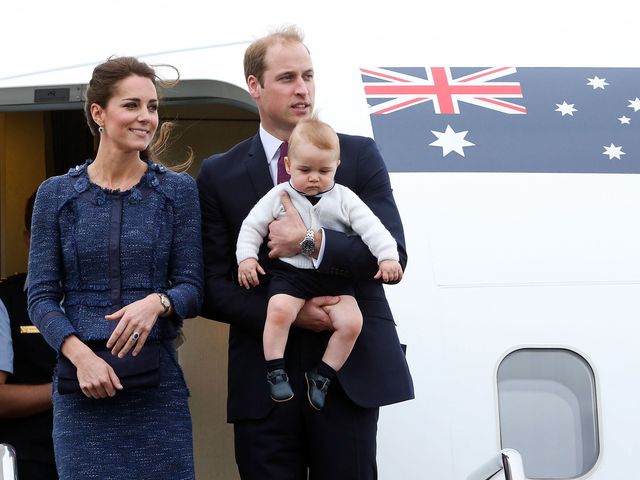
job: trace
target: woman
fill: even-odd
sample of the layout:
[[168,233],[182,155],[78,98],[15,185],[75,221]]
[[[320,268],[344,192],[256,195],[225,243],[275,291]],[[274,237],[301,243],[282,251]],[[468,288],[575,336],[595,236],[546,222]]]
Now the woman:
[[[199,205],[195,183],[186,173],[177,174],[145,157],[158,125],[157,76],[152,68],[132,57],[112,58],[95,68],[87,93],[85,112],[92,133],[101,137],[96,157],[64,175],[47,179],[39,188],[34,210],[29,265],[29,315],[49,344],[61,354],[54,380],[54,446],[59,475],[64,479],[138,479],[155,478],[194,479],[191,426],[186,385],[172,345],[180,330],[183,319],[197,315],[202,299],[202,271]],[[127,387],[127,371],[118,372],[117,360],[147,368],[151,356],[152,386]],[[60,394],[75,382],[78,392]],[[63,377],[72,368],[71,379]]]

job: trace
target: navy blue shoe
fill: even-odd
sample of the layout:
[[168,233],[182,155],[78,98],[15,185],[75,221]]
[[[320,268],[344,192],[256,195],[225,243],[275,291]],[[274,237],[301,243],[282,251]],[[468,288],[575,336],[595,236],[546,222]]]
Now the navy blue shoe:
[[308,390],[307,388],[308,399],[312,407],[317,410],[321,410],[324,406],[328,388],[330,384],[330,380],[326,377],[318,373],[316,368],[305,373]]
[[277,369],[267,374],[267,378],[271,397],[275,402],[284,402],[290,400],[294,395],[293,391],[289,382],[288,376],[284,369]]

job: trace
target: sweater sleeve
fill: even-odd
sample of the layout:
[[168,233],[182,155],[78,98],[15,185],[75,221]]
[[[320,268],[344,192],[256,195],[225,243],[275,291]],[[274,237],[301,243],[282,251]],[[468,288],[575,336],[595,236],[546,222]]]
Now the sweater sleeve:
[[346,187],[342,186],[342,192],[344,201],[343,205],[346,210],[345,214],[347,215],[352,229],[362,240],[377,259],[379,263],[384,260],[399,260],[397,244],[391,233],[387,230],[379,219],[371,210],[356,194]]
[[34,206],[32,221],[28,271],[29,275],[28,302],[30,319],[39,330],[45,339],[55,350],[59,352],[65,338],[76,333],[75,329],[61,308],[60,303],[63,297],[62,280],[62,251],[58,219],[59,215],[58,204],[60,197],[58,190],[62,177],[55,177],[47,180],[39,187]]
[[166,292],[171,299],[176,315],[182,319],[195,317],[199,312],[203,299],[203,269],[201,231],[201,219],[198,194],[195,182],[188,174],[182,173],[178,176],[180,183],[176,195],[174,219],[175,223],[171,254],[169,275],[172,287]]
[[[390,179],[383,159],[375,142],[370,138],[346,136],[339,134],[341,141],[341,157],[343,162],[340,168],[351,173],[345,177],[346,183],[357,194],[382,222],[397,242],[400,262],[404,270],[407,262],[407,254],[402,223],[392,191]],[[377,260],[372,254],[360,236],[351,236],[329,229],[325,229],[326,246],[322,261],[318,267],[318,272],[370,281],[378,269]],[[340,170],[336,180],[340,181]]]
[[236,252],[236,256],[238,264],[244,260],[250,258],[258,259],[258,255],[259,249],[268,233],[268,225],[277,217],[276,212],[279,205],[279,194],[283,189],[277,185],[261,198],[251,210],[243,222],[238,236]]

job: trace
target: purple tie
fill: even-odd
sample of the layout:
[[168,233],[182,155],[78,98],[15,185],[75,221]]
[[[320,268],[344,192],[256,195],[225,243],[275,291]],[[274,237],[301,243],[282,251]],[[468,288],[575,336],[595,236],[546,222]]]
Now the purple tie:
[[285,182],[289,180],[290,176],[287,172],[285,167],[284,158],[287,154],[288,150],[288,143],[289,142],[285,141],[281,144],[277,167],[277,184]]

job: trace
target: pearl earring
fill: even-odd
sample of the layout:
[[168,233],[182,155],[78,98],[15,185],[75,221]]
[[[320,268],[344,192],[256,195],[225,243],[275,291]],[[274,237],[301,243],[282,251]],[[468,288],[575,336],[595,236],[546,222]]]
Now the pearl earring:
[[100,134],[104,133],[105,130],[103,126],[99,126],[98,130]]

